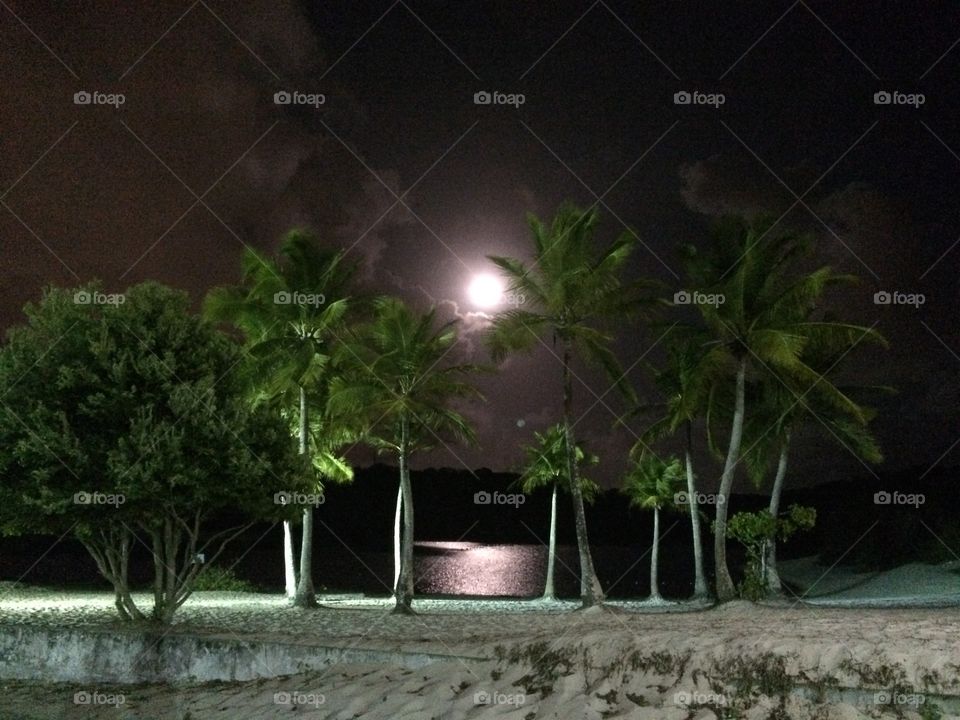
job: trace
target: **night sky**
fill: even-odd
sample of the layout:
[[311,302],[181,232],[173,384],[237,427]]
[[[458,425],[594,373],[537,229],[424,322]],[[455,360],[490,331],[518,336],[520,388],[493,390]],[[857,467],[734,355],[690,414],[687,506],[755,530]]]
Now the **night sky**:
[[[821,257],[864,281],[838,298],[837,309],[852,320],[880,328],[892,342],[890,351],[854,351],[847,373],[898,387],[900,394],[884,402],[876,425],[888,460],[877,472],[957,464],[960,343],[957,322],[960,215],[956,201],[960,164],[960,10],[955,3],[876,3],[527,2],[265,2],[37,3],[0,1],[0,328],[20,321],[20,308],[47,284],[70,285],[98,277],[112,291],[149,278],[188,290],[198,303],[209,286],[235,282],[244,245],[270,251],[291,226],[309,226],[362,261],[363,285],[463,319],[462,356],[485,362],[479,340],[485,321],[464,293],[473,273],[489,271],[486,254],[527,255],[526,211],[549,217],[564,199],[600,207],[605,241],[631,226],[641,240],[631,271],[682,288],[676,245],[707,242],[711,221],[726,212],[768,212],[819,237]],[[559,362],[546,350],[507,362],[500,373],[479,381],[489,402],[466,410],[479,428],[481,448],[440,448],[417,465],[513,468],[532,433],[559,419]],[[577,368],[577,432],[605,459],[599,479],[614,484],[633,436],[610,426],[623,409],[600,374]],[[810,432],[794,456],[793,486],[870,472],[847,452]],[[669,338],[643,328],[623,328],[617,350],[625,366],[659,358]],[[874,305],[874,292],[923,293],[920,307]],[[720,107],[674,104],[679,91],[724,95]],[[75,105],[75,92],[123,94],[123,105]],[[523,94],[523,105],[476,105],[475,92]],[[324,94],[324,105],[276,105],[274,93]],[[874,103],[879,91],[923,96],[923,105]],[[650,394],[638,366],[630,372],[642,394]],[[715,483],[719,468],[700,471],[705,487]]]

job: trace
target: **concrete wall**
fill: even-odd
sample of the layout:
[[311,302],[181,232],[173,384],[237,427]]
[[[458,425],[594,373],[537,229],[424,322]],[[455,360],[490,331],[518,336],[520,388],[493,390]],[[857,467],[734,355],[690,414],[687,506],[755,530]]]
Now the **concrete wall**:
[[[288,675],[341,663],[382,663],[410,669],[455,658],[439,654],[389,651],[242,640],[229,637],[199,637],[172,633],[165,636],[156,632],[115,632],[18,626],[0,626],[0,679],[36,679],[67,682],[140,683],[195,681],[231,681]],[[461,657],[464,662],[476,662],[482,658]]]

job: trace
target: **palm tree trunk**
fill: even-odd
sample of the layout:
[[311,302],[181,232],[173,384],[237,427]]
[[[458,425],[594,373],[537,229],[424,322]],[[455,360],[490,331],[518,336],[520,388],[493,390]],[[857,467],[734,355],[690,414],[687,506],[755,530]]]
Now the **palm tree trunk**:
[[692,425],[688,420],[687,425],[687,446],[685,452],[685,463],[688,499],[690,513],[695,565],[695,578],[694,599],[703,599],[709,597],[709,590],[706,580],[700,523],[699,511],[692,459]]
[[552,600],[556,599],[554,583],[554,576],[556,556],[556,534],[557,512],[557,504],[558,484],[554,482],[552,491],[551,506],[551,515],[549,537],[547,571],[544,594],[541,599]]
[[284,536],[283,541],[284,563],[285,593],[287,598],[292,600],[296,591],[296,579],[294,561],[294,552],[292,536],[292,524],[288,521],[283,521],[283,528]]
[[396,602],[393,613],[412,614],[411,606],[414,592],[413,563],[413,524],[414,520],[412,490],[409,473],[408,460],[408,421],[404,416],[401,420],[401,439],[399,457],[403,506],[403,524],[401,562],[401,571],[395,590]]
[[401,562],[401,518],[403,491],[402,482],[398,484],[398,488],[394,524],[394,573],[392,587],[395,593],[400,574]]
[[[770,498],[769,511],[772,517],[778,518],[780,500],[788,463],[788,450],[790,439],[788,434],[785,439],[781,449],[776,475]],[[768,589],[771,593],[778,594],[782,591],[782,586],[776,566],[776,535],[767,542],[765,561],[765,570]]]
[[659,543],[659,507],[654,507],[654,517],[653,542],[651,556],[650,581],[650,600],[658,600],[661,598],[659,591],[658,580],[658,565]]
[[581,597],[582,607],[586,608],[602,603],[604,599],[603,591],[596,574],[590,552],[583,499],[575,456],[575,440],[571,424],[572,402],[572,380],[570,368],[571,353],[569,341],[565,341],[563,361],[563,389],[564,393],[563,416],[568,474],[570,482],[570,489],[575,518],[575,526],[579,551],[581,578]]
[[730,439],[716,504],[716,517],[714,535],[714,546],[717,599],[722,603],[736,598],[736,590],[727,565],[726,554],[726,527],[731,489],[739,457],[744,417],[746,358],[741,358],[737,369],[735,405]]
[[[312,577],[312,562],[313,506],[308,506],[303,512],[299,580],[294,598],[294,605],[298,607],[309,608],[317,606],[315,592]],[[307,454],[307,442],[308,412],[305,388],[300,385],[299,450],[303,463],[303,471],[307,472],[309,465]]]

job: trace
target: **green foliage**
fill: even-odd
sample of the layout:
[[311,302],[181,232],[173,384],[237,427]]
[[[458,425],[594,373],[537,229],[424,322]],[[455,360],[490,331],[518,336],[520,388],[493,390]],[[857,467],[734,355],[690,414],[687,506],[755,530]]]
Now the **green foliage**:
[[[524,493],[530,493],[545,487],[551,487],[555,484],[565,490],[569,490],[569,475],[567,463],[566,440],[563,425],[557,424],[547,429],[544,433],[534,432],[535,443],[523,448],[525,457],[524,468],[519,480]],[[600,457],[586,451],[582,443],[576,446],[575,460],[578,468],[597,465]],[[579,475],[583,498],[589,501],[595,498],[599,491],[599,487],[593,480]]]
[[301,387],[307,394],[309,451],[318,484],[325,479],[343,483],[352,479],[352,470],[337,449],[356,439],[359,431],[347,416],[331,418],[325,407],[335,348],[346,332],[353,301],[349,298],[355,267],[344,260],[344,253],[323,249],[312,236],[301,231],[292,231],[283,239],[278,258],[268,258],[249,248],[242,258],[243,277],[240,285],[213,289],[204,302],[204,313],[212,320],[231,324],[243,333],[248,353],[243,369],[248,389],[255,402],[268,404],[277,409],[287,419],[292,434],[299,435]]
[[375,316],[372,321],[354,330],[349,340],[340,346],[335,362],[340,371],[331,383],[329,406],[333,415],[338,417],[349,416],[362,427],[363,438],[378,448],[401,452],[401,424],[406,423],[408,430],[406,452],[433,447],[447,438],[469,442],[475,439],[474,433],[465,417],[451,406],[459,400],[481,398],[479,392],[465,380],[466,376],[483,369],[475,365],[444,363],[458,341],[455,321],[437,326],[435,309],[419,316],[397,298],[381,298],[374,302]]
[[246,250],[242,260],[243,276],[240,286],[217,288],[208,293],[204,306],[205,314],[213,320],[230,323],[242,331],[255,361],[250,369],[249,378],[259,400],[293,394],[299,387],[312,385],[322,377],[330,360],[330,345],[343,326],[350,304],[348,294],[355,268],[344,260],[343,253],[322,249],[313,237],[300,231],[293,231],[284,238],[278,259],[268,258],[251,249]]
[[[27,324],[13,329],[0,356],[0,377],[8,391],[0,415],[0,437],[8,451],[2,454],[0,470],[6,481],[1,487],[4,523],[21,531],[56,532],[75,524],[81,533],[118,518],[144,525],[175,511],[189,518],[196,512],[230,508],[274,516],[272,493],[298,487],[290,475],[293,458],[285,427],[270,415],[248,408],[235,369],[240,348],[189,312],[188,296],[153,282],[129,289],[121,305],[74,304],[74,290],[48,289],[40,303],[26,306]],[[123,495],[122,505],[74,504],[75,492]]]
[[741,586],[741,596],[751,600],[757,600],[766,595],[767,588],[763,570],[764,555],[768,543],[775,538],[781,541],[785,541],[798,531],[812,529],[816,520],[816,509],[792,504],[786,513],[775,519],[766,509],[753,513],[749,512],[740,512],[731,517],[726,528],[727,536],[740,542],[746,548],[748,561],[744,580]]
[[[828,408],[863,425],[871,413],[821,374],[858,343],[887,344],[882,335],[874,329],[825,317],[822,308],[824,295],[831,287],[855,284],[855,277],[834,272],[828,265],[809,272],[805,266],[811,256],[812,244],[808,238],[788,230],[775,231],[772,218],[744,219],[730,216],[718,223],[712,248],[705,254],[690,246],[682,249],[692,290],[725,298],[720,304],[697,303],[701,324],[681,329],[703,351],[710,348],[712,367],[735,367],[738,361],[745,359],[759,377],[788,391],[788,403],[800,406],[783,418],[770,436],[779,441],[779,427],[785,428],[809,406]],[[710,447],[718,454],[722,453],[713,439],[716,426],[725,427],[735,405],[732,382],[712,383],[706,403]]]
[[529,265],[515,258],[494,256],[489,258],[500,270],[508,284],[508,291],[526,297],[525,308],[498,314],[485,338],[495,360],[500,361],[512,352],[532,350],[542,338],[554,338],[583,358],[604,370],[622,393],[632,398],[633,392],[610,348],[613,338],[610,328],[626,319],[649,314],[661,301],[655,297],[660,285],[648,280],[622,280],[628,259],[636,244],[636,235],[628,230],[604,248],[598,247],[594,237],[600,214],[595,209],[583,210],[568,204],[561,207],[549,226],[530,214],[528,221],[534,243],[534,262]]
[[[205,547],[199,536],[208,517],[225,512],[263,518],[283,518],[290,510],[273,502],[275,492],[304,489],[297,478],[297,459],[284,422],[263,408],[251,408],[236,369],[241,349],[191,312],[187,295],[155,283],[145,283],[128,289],[121,304],[74,303],[74,290],[48,289],[39,303],[26,306],[27,324],[14,328],[0,354],[0,382],[7,394],[0,408],[0,440],[6,451],[0,454],[0,523],[7,533],[74,533],[99,561],[133,543],[133,530],[155,538],[186,534],[198,552]],[[194,573],[188,563],[174,568],[186,593]],[[156,569],[165,573],[170,564],[155,557]],[[101,570],[116,582],[126,572]]]
[[644,454],[636,461],[624,478],[623,491],[629,498],[632,506],[647,509],[661,509],[674,507],[674,496],[684,487],[685,480],[684,467],[679,458],[671,457],[665,461],[652,455]]
[[631,454],[642,452],[653,442],[674,434],[681,426],[689,424],[706,413],[707,405],[711,398],[711,391],[715,384],[732,375],[735,369],[731,364],[731,356],[720,347],[706,344],[706,338],[689,335],[675,338],[676,342],[667,349],[668,357],[664,367],[650,367],[654,382],[662,398],[661,403],[636,406],[632,414],[653,414],[658,417],[646,430],[631,450]]
[[202,572],[198,574],[192,588],[197,591],[247,592],[254,592],[255,588],[252,583],[238,577],[231,568],[226,568],[216,565],[205,567]]

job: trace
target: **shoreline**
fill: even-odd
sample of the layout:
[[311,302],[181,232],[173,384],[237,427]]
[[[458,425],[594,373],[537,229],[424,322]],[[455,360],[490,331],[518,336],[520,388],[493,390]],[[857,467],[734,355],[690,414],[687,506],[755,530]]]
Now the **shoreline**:
[[[567,602],[546,607],[533,601],[414,600],[415,616],[390,615],[388,598],[378,599],[379,605],[357,606],[358,598],[312,611],[289,608],[282,597],[210,593],[185,606],[170,635],[233,638],[238,644],[265,641],[395,653],[389,661],[355,662],[335,657],[323,667],[279,676],[229,682],[124,685],[6,681],[9,710],[23,713],[22,718],[117,718],[117,707],[74,705],[74,693],[123,694],[123,718],[193,720],[229,717],[245,720],[273,717],[286,698],[301,718],[559,718],[636,718],[652,720],[702,720],[734,716],[760,720],[770,717],[812,718],[904,717],[936,704],[944,719],[960,712],[960,614],[951,609],[868,608],[766,605],[737,601],[714,608],[688,608],[688,613],[643,612],[615,606],[566,613]],[[32,616],[33,627],[54,620],[50,611],[33,615],[38,597],[1,601],[0,617],[7,628],[13,615]],[[40,697],[59,699],[55,713],[31,716]],[[116,636],[113,626],[81,623],[68,626]],[[99,607],[79,612],[80,598],[74,598],[73,622],[98,615]],[[417,666],[403,667],[403,655],[423,657],[438,654]],[[884,693],[904,702],[887,706]],[[522,604],[523,612],[506,611]],[[109,592],[102,599],[109,608]]]

